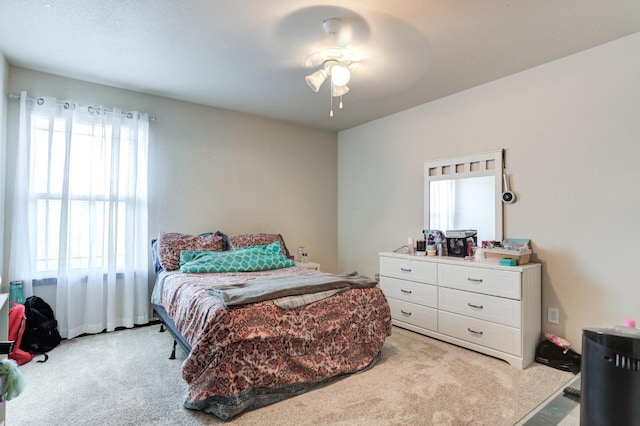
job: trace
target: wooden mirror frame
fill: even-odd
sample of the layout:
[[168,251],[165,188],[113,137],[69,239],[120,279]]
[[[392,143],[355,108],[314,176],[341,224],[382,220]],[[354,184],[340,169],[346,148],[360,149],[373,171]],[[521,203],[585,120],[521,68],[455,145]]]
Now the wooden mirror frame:
[[[503,217],[502,188],[503,166],[503,149],[486,153],[426,161],[424,165],[424,229],[430,229],[430,183],[433,181],[469,178],[487,176],[494,176],[494,199],[486,202],[492,204],[495,211],[495,232],[494,241],[503,241]],[[441,229],[444,233],[446,230]]]

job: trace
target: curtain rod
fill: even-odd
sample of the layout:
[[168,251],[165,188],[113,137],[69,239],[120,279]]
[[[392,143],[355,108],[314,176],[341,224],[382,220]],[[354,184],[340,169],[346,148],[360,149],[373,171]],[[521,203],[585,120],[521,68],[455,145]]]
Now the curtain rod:
[[[8,93],[8,97],[11,99],[19,100],[21,99],[21,95],[13,93]],[[27,100],[32,101],[38,101],[43,99],[40,96],[39,98],[27,97]],[[156,118],[152,116],[149,116],[149,120],[152,121],[156,121]],[[113,112],[113,110],[111,109],[106,109],[105,107],[104,111],[107,112]],[[61,101],[57,101],[58,104],[65,104],[66,102]],[[122,112],[123,115],[132,114],[129,112]],[[97,109],[94,107],[89,106],[90,112],[92,112],[91,109]]]

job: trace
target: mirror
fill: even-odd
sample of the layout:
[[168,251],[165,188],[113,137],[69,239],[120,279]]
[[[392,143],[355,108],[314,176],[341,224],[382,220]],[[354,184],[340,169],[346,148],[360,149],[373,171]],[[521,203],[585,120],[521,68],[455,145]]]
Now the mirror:
[[495,178],[491,176],[482,176],[484,177],[457,179],[450,179],[430,182],[430,221],[428,229],[449,230],[476,229],[478,232],[477,241],[494,240],[495,232],[495,210],[491,202],[487,202],[495,197],[494,184]]
[[450,230],[473,229],[478,231],[477,241],[490,240],[503,241],[501,192],[502,172],[502,150],[490,153],[425,162],[425,229],[432,229],[444,231]]

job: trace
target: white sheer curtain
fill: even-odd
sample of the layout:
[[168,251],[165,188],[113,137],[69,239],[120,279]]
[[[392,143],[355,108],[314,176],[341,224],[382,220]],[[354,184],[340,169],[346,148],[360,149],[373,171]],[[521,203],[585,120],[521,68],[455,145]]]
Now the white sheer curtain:
[[25,296],[33,294],[31,284],[40,282],[56,284],[56,299],[53,304],[61,335],[69,339],[84,333],[97,333],[148,322],[147,160],[149,116],[135,112],[124,113],[118,108],[89,107],[53,98],[31,99],[22,91],[20,102],[19,145],[17,151],[9,276],[11,280],[24,280]]
[[445,232],[448,230],[455,229],[455,215],[456,211],[455,198],[455,191],[456,179],[450,179],[430,182],[430,228]]

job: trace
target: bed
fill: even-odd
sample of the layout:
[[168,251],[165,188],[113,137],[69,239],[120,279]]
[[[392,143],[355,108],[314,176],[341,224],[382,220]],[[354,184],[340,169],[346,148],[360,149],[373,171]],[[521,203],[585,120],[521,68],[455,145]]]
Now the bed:
[[338,274],[329,274],[297,266],[290,258],[285,242],[280,234],[244,234],[227,236],[219,231],[195,236],[176,233],[161,233],[152,245],[157,275],[152,298],[155,313],[189,354],[182,365],[182,376],[188,386],[183,403],[185,407],[211,413],[226,421],[245,411],[261,407],[302,393],[335,380],[374,367],[387,335],[391,335],[391,316],[387,301],[375,281],[354,272]]

